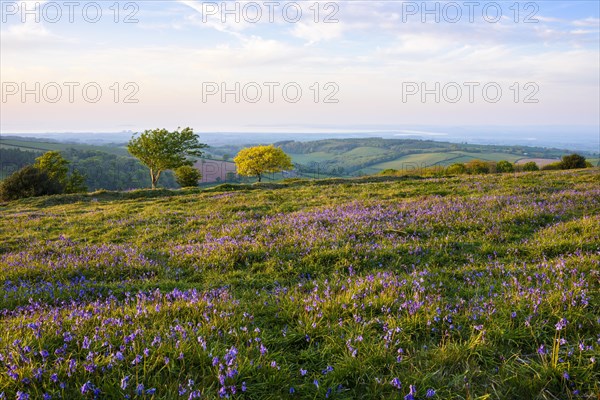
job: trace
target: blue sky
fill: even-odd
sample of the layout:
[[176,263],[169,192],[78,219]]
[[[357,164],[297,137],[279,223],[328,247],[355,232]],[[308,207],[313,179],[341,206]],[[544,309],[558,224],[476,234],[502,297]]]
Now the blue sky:
[[[427,2],[427,8],[439,7],[439,23],[429,14],[423,23],[422,2],[380,1],[317,2],[319,23],[314,22],[315,1],[277,2],[272,23],[265,2],[254,2],[264,15],[256,24],[244,20],[255,16],[247,2],[237,2],[241,10],[247,5],[248,15],[240,11],[238,24],[230,14],[223,24],[221,2],[179,1],[118,2],[120,10],[116,24],[112,1],[98,1],[103,15],[96,24],[84,20],[81,9],[90,2],[81,1],[70,24],[64,2],[56,2],[63,13],[58,23],[51,23],[55,8],[46,8],[50,2],[9,2],[1,0],[0,69],[3,88],[1,132],[142,130],[157,127],[193,126],[197,131],[304,131],[310,129],[351,130],[358,127],[425,125],[432,126],[468,125],[479,126],[599,125],[600,92],[599,5],[598,1],[477,2],[471,23],[466,2]],[[203,99],[203,89],[214,84],[232,89],[238,81],[241,87],[255,81],[261,88],[263,96],[256,104],[228,95],[223,103],[219,92]],[[43,86],[54,81],[63,87],[63,96],[55,104],[44,100],[36,103],[32,94],[21,100],[21,87],[34,88],[37,81]],[[79,87],[94,81],[103,91],[97,104],[83,100]],[[289,83],[299,86],[303,93],[296,104],[286,101],[280,88]],[[497,102],[486,101],[481,89],[489,83],[503,91]],[[299,22],[286,21],[281,15],[287,3],[288,10],[303,9]],[[64,82],[79,82],[73,102],[68,101]],[[125,83],[135,83],[137,103],[123,103],[123,96],[134,92]],[[441,101],[435,102],[435,93],[421,97],[421,88],[435,90],[437,82]],[[276,82],[273,102],[267,101],[268,88],[263,82]],[[40,21],[36,23],[34,14],[22,15],[23,7],[40,12]],[[473,83],[473,101],[468,101],[466,81]],[[135,10],[135,23],[124,23],[123,18]],[[323,18],[333,12],[337,22],[323,23]],[[455,97],[456,86],[463,92],[459,101],[451,102]],[[114,102],[114,82],[119,88],[119,102]],[[407,89],[417,87],[420,91],[405,97]],[[463,13],[456,23],[448,21],[456,18],[455,9]],[[328,93],[337,103],[323,102]],[[493,22],[498,7],[502,14],[497,22]],[[515,23],[515,2],[520,9]],[[523,102],[527,95],[537,103]],[[315,103],[316,87],[320,96]],[[523,22],[531,14],[530,23]]]

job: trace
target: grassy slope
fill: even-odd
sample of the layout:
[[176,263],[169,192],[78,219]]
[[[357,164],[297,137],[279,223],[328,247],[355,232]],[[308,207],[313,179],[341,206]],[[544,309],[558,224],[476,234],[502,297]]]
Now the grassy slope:
[[0,139],[0,146],[4,146],[10,148],[18,148],[22,150],[28,150],[38,152],[44,152],[54,150],[60,151],[72,148],[79,150],[83,150],[100,151],[121,156],[128,156],[129,154],[124,147],[104,146],[87,145],[83,144],[59,143],[36,141],[31,141],[11,139]]
[[506,161],[514,162],[523,157],[522,155],[516,155],[504,153],[485,152],[481,153],[474,153],[459,151],[452,151],[448,152],[429,153],[419,154],[413,154],[402,157],[395,160],[383,163],[376,164],[370,167],[375,170],[382,170],[390,168],[400,170],[404,168],[427,167],[434,165],[449,165],[458,162],[466,162],[477,159],[492,161],[508,160]]
[[[38,397],[45,392],[72,398],[80,396],[82,385],[88,381],[110,399],[135,394],[136,385],[157,389],[154,398],[175,398],[177,390],[200,391],[207,397],[216,397],[220,389],[250,399],[287,397],[292,386],[298,398],[322,398],[330,389],[332,398],[403,398],[415,384],[419,399],[425,397],[427,389],[435,389],[437,398],[568,398],[577,393],[591,399],[598,395],[600,375],[597,365],[599,322],[600,170],[429,179],[336,180],[307,183],[216,188],[211,191],[141,191],[128,194],[102,193],[29,199],[0,207],[0,313],[2,320],[0,387],[11,399],[19,389]],[[135,299],[124,294],[161,289]],[[63,389],[51,377],[52,372],[67,386]],[[119,388],[124,376],[131,380],[125,389]],[[48,361],[35,352],[50,350]],[[568,321],[559,331],[554,326],[564,318]],[[396,376],[402,383],[400,390],[392,382]],[[90,303],[114,294],[113,300]],[[36,367],[45,371],[37,381]]]

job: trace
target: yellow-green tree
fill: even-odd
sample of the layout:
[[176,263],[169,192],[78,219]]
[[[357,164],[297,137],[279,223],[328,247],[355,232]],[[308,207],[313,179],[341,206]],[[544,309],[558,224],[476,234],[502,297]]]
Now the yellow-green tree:
[[267,173],[273,173],[293,169],[291,158],[280,148],[270,145],[268,146],[258,146],[242,149],[234,159],[237,169],[237,174],[245,176],[256,176],[260,183],[263,175]]

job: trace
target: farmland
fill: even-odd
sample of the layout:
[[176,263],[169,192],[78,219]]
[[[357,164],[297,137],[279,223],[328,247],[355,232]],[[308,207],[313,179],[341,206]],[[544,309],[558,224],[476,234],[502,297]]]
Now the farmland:
[[204,190],[106,192],[33,198],[0,205],[0,391],[8,399],[138,398],[153,399],[230,397],[244,399],[286,398],[511,399],[598,398],[600,375],[600,170],[596,169],[437,178],[384,177],[220,186]]

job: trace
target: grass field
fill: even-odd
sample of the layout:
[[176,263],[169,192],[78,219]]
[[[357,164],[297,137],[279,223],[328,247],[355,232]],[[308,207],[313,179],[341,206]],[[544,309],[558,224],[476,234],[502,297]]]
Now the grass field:
[[22,150],[27,150],[41,153],[54,150],[59,151],[71,148],[81,150],[100,151],[121,156],[128,156],[129,154],[125,147],[106,146],[100,146],[80,144],[62,143],[57,143],[38,141],[33,141],[10,139],[0,139],[0,147],[14,148],[18,148]]
[[209,190],[109,192],[28,199],[0,206],[0,391],[8,399],[138,398],[143,399],[209,398],[272,399],[286,398],[509,399],[598,399],[600,376],[600,169],[464,177],[439,179],[373,178],[216,187]]
[[474,153],[459,151],[451,151],[447,152],[438,152],[417,154],[413,154],[401,157],[395,160],[383,163],[373,165],[369,168],[376,170],[394,169],[402,170],[419,168],[433,166],[447,166],[456,163],[464,163],[475,159],[479,159],[489,161],[497,161],[504,160],[514,162],[524,157],[518,155],[503,153],[496,153],[492,152],[486,153]]

